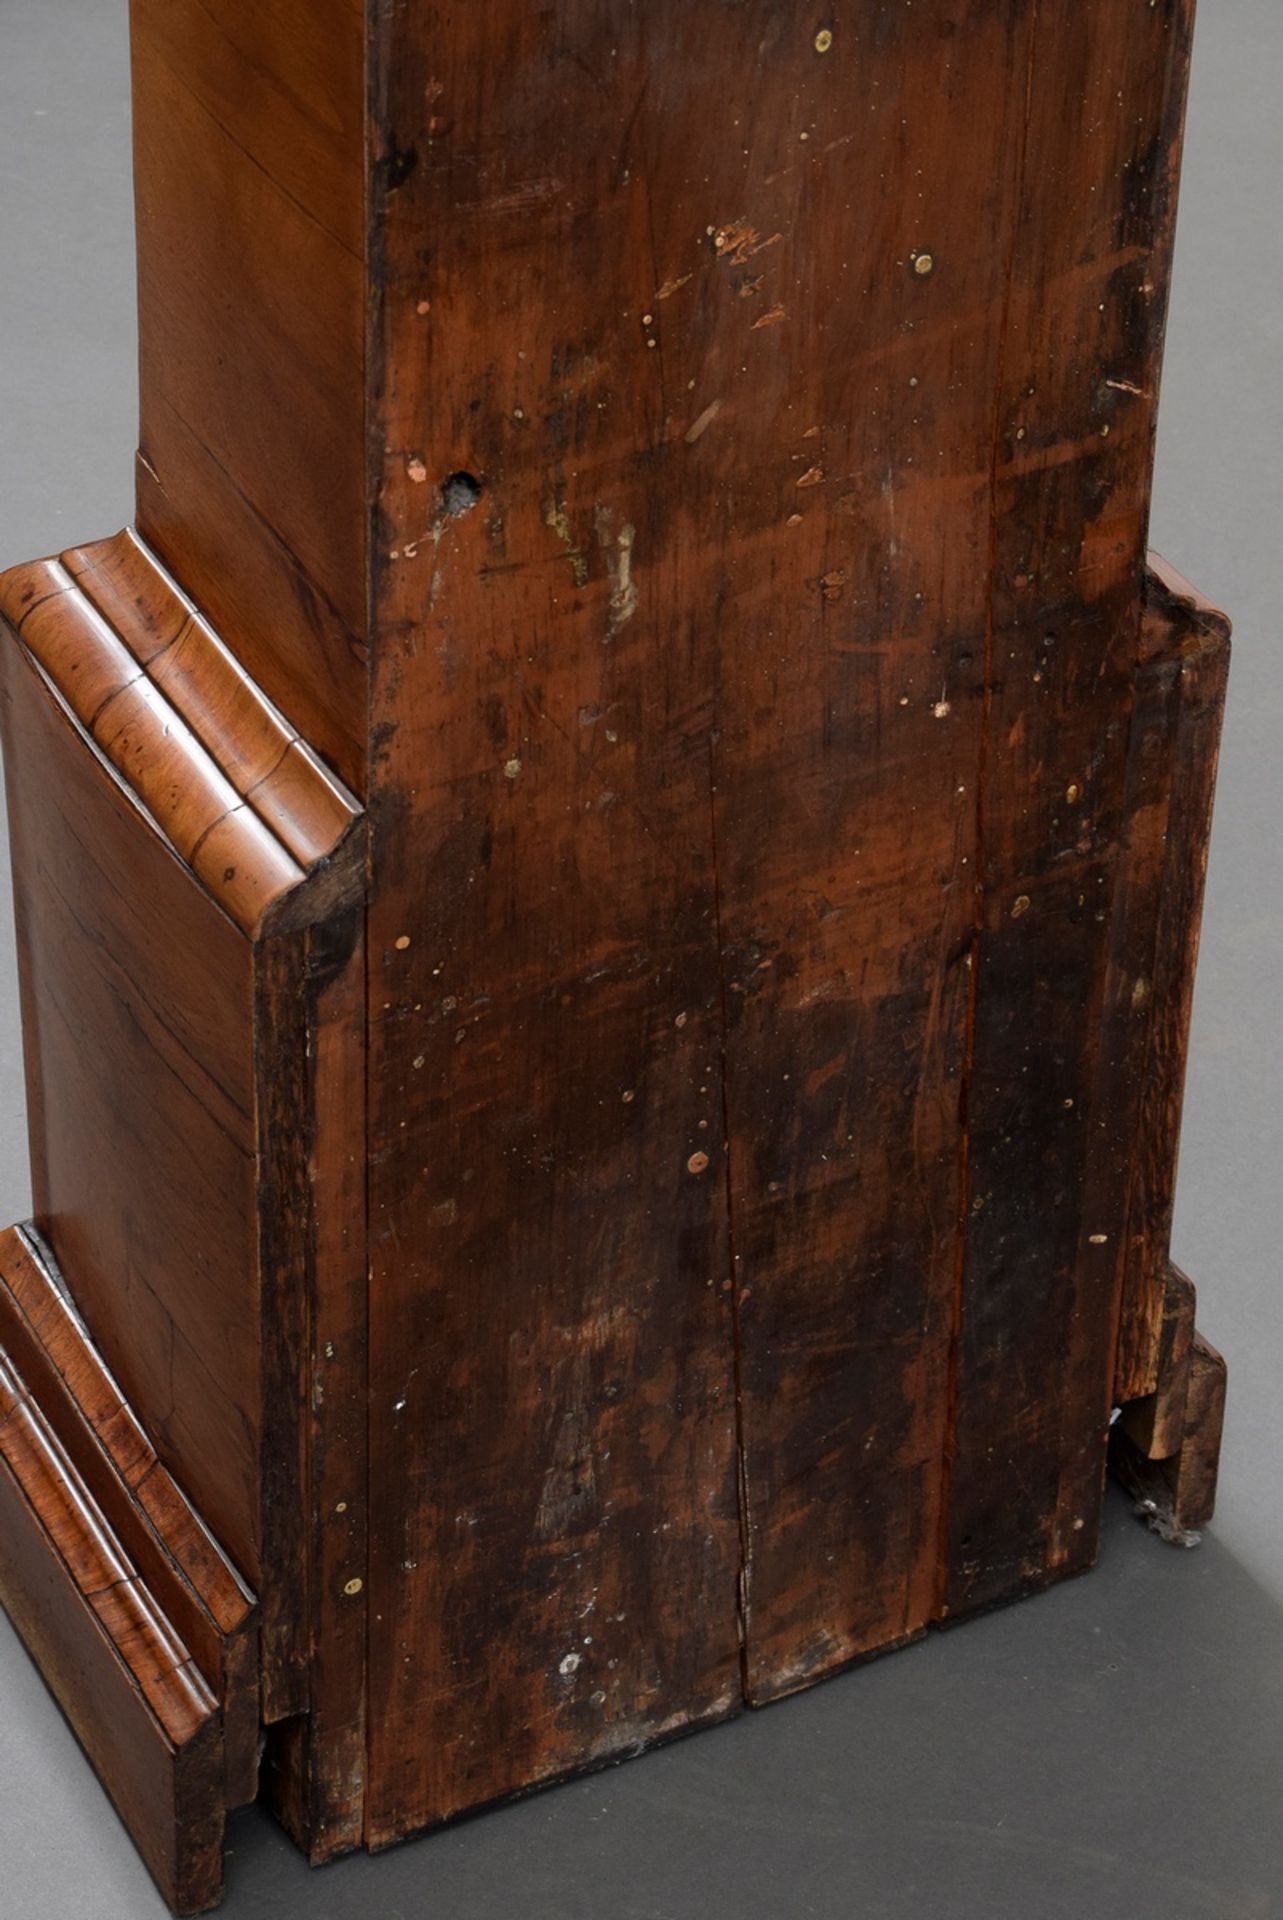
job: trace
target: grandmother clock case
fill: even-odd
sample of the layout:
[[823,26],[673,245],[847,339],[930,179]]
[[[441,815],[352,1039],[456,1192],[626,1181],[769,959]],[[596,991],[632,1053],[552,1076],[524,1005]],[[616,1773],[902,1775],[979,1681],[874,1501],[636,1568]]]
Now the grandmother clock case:
[[262,1789],[311,1859],[388,1844],[459,1813],[789,1692],[857,1659],[1090,1566],[1108,1442],[1170,1532],[1210,1514],[1224,1377],[1167,1255],[1185,1044],[1227,650],[1226,622],[1144,550],[1191,10],[1189,0],[841,0],[823,12],[770,0],[493,0],[467,9],[415,0],[134,0],[133,20],[142,390],[136,529],[4,575],[3,708],[31,1121],[35,1219],[0,1242],[0,1583],[6,1603],[171,1904],[194,1913],[218,1900],[224,1811]]

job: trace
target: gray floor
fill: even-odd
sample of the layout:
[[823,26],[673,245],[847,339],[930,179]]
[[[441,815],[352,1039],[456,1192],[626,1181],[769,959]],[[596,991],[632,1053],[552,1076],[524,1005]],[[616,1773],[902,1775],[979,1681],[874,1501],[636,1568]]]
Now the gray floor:
[[[951,1633],[755,1717],[373,1861],[349,1861],[312,1878],[282,1837],[256,1812],[233,1823],[227,1915],[479,1919],[515,1910],[526,1920],[785,1920],[873,1915],[885,1920],[1260,1920],[1283,1913],[1283,1400],[1283,1310],[1277,1285],[1283,1088],[1277,1036],[1283,1024],[1283,839],[1278,826],[1283,698],[1280,386],[1283,382],[1283,270],[1280,266],[1283,14],[1277,0],[1202,0],[1165,394],[1153,543],[1235,617],[1237,641],[1196,1017],[1175,1252],[1203,1288],[1203,1325],[1231,1360],[1232,1395],[1218,1524],[1197,1554],[1159,1547],[1114,1499],[1101,1568],[1087,1580]],[[129,519],[135,395],[123,0],[0,0],[0,566],[114,530]],[[18,1643],[0,1620],[0,1920],[144,1920],[162,1910],[130,1845]],[[0,1220],[22,1217],[28,1203],[7,882],[0,885]]]

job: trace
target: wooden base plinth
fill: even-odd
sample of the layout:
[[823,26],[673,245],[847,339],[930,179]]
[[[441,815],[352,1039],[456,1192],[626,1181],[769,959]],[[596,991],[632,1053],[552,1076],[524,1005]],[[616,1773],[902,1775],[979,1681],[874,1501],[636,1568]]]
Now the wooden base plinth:
[[31,1228],[11,1228],[0,1236],[0,1598],[114,1801],[165,1898],[179,1914],[203,1912],[220,1898],[224,1811],[253,1799],[257,1790],[258,1703],[256,1609],[250,1596],[161,1463],[61,1291],[42,1245]]
[[[742,1569],[737,1623],[720,1617],[729,1594],[709,1581],[701,1628],[727,1628],[717,1681],[666,1694],[644,1720],[611,1714],[524,1757],[455,1754],[433,1814],[371,1824],[365,1793],[376,1727],[366,1734],[365,1325],[371,1299],[362,1258],[363,949],[354,806],[229,659],[143,545],[125,536],[7,576],[0,593],[20,645],[6,651],[6,727],[39,1205],[67,1272],[31,1227],[0,1240],[2,1595],[172,1905],[193,1912],[217,1899],[223,1811],[255,1796],[261,1737],[267,1799],[314,1863],[364,1844],[376,1849],[466,1811],[771,1700],[953,1620],[1084,1569],[1094,1559],[1109,1399],[1123,1401],[1109,1456],[1161,1532],[1187,1542],[1211,1514],[1225,1369],[1193,1332],[1194,1290],[1166,1256],[1197,917],[1227,653],[1224,624],[1168,569],[1150,575],[1133,704],[1097,1052],[1080,1084],[1092,1102],[1079,1259],[1056,1310],[1091,1282],[1095,1371],[1081,1377],[1080,1449],[1052,1463],[1065,1488],[1058,1507],[976,1521],[944,1566],[933,1533],[905,1604],[872,1605],[895,1560],[841,1566],[855,1536],[832,1542],[820,1565],[806,1531],[789,1544],[805,1618],[757,1640],[752,1577]],[[578,1466],[553,1451],[530,1531],[568,1523],[592,1449]],[[555,1684],[566,1689],[601,1632],[590,1606],[584,1640],[559,1648]],[[643,1390],[619,1380],[617,1422],[649,1420]],[[205,1519],[233,1544],[257,1603],[211,1538]],[[948,1406],[925,1395],[918,1415],[943,1437]],[[520,1595],[524,1532],[505,1575]],[[956,1435],[955,1481],[975,1464]],[[603,1579],[613,1568],[609,1541],[594,1548]],[[698,1504],[670,1515],[703,1528]],[[753,1654],[741,1686],[736,1640]],[[199,1518],[169,1468],[202,1504]]]

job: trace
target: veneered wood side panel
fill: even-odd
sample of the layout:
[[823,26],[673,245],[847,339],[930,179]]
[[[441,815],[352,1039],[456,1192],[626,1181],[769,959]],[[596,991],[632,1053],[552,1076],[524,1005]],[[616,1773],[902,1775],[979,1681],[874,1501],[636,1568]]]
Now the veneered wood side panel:
[[[507,0],[482,12],[376,9],[376,257],[385,263],[376,393],[381,479],[370,972],[371,1426],[371,1730],[368,1838],[377,1845],[457,1811],[734,1709],[739,1700],[734,1410],[709,752],[713,678],[703,563],[687,537],[685,437],[716,395],[690,391],[715,264],[706,228],[743,211],[738,195],[687,192],[681,135],[697,108],[679,10],[567,5],[555,17]],[[446,517],[440,483],[467,469],[485,488],[473,512]],[[660,289],[691,271],[695,309]]]
[[890,20],[874,7],[846,7],[823,54],[803,16],[767,9],[746,34],[730,90],[759,140],[722,145],[700,121],[701,100],[720,94],[729,59],[697,8],[661,55],[690,72],[689,116],[666,133],[713,181],[678,202],[688,230],[707,191],[777,246],[737,249],[729,220],[705,247],[685,240],[694,282],[672,300],[681,372],[697,374],[697,401],[724,393],[728,405],[692,448],[670,448],[664,482],[683,493],[683,584],[717,681],[711,733],[722,929],[727,1109],[748,1539],[747,1690],[760,1701],[923,1630],[934,1608],[961,1182],[961,1076],[966,1047],[991,485],[987,460],[1021,148],[1021,120],[1007,105],[1023,82],[1030,7],[962,9],[941,0]]
[[262,8],[135,0],[132,8],[141,367],[138,525],[255,679],[344,778],[359,789],[365,775],[365,548],[363,10],[356,0],[331,0],[322,32],[314,11],[284,0]]
[[246,1577],[259,1579],[259,1343],[255,1219],[250,941],[216,908],[138,810],[19,650],[6,636],[4,648],[4,741],[32,1129],[33,1186],[37,1219],[97,1344],[155,1445]]
[[246,5],[244,0],[133,0],[135,42],[146,42],[227,138],[246,153],[279,190],[354,257],[363,258],[365,239],[363,166],[365,13],[361,0],[272,0],[266,5]]
[[1027,70],[1025,186],[1014,240],[1004,355],[996,392],[994,525],[980,837],[983,890],[968,1101],[968,1228],[954,1385],[956,1423],[943,1582],[945,1611],[972,1610],[1091,1563],[1096,1549],[1110,1393],[1117,1254],[1126,1207],[1124,1183],[1092,1179],[1112,1090],[1099,1073],[1133,683],[1139,652],[1145,529],[1191,9],[1183,0],[1135,10],[1095,4],[1037,8]]

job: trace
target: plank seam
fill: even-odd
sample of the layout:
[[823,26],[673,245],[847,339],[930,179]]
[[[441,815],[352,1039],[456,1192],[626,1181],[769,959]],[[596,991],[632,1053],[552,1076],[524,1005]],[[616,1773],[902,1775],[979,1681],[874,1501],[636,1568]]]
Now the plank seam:
[[743,1387],[743,1349],[739,1279],[736,1260],[729,1096],[728,1047],[729,1029],[723,912],[717,830],[716,733],[715,725],[708,738],[709,772],[710,840],[714,905],[714,927],[719,993],[719,1042],[723,1146],[735,1424],[734,1437],[740,1555],[735,1609],[738,1635],[741,1690],[745,1703],[751,1703],[749,1642],[752,1555]]

